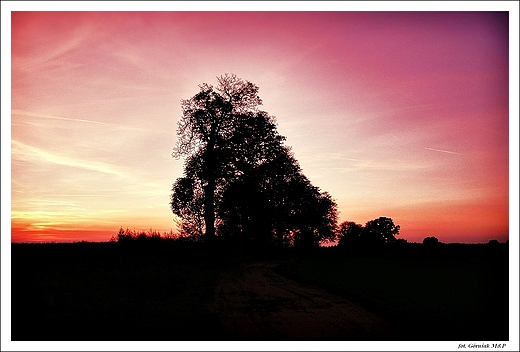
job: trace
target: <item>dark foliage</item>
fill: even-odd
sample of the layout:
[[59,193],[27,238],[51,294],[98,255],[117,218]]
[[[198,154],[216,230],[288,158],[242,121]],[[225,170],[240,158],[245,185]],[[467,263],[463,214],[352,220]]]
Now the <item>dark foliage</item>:
[[434,246],[434,245],[438,245],[440,243],[437,238],[432,236],[433,237],[427,237],[423,239],[423,245]]
[[170,205],[174,214],[182,220],[181,230],[185,235],[213,243],[217,235],[220,241],[254,244],[263,247],[301,246],[306,247],[317,246],[321,240],[334,239],[337,216],[337,206],[329,194],[312,185],[302,172],[289,147],[284,145],[285,138],[278,133],[274,117],[258,109],[262,102],[258,95],[258,87],[233,75],[225,75],[217,78],[219,84],[215,87],[207,84],[200,85],[200,93],[182,102],[183,115],[178,128],[178,141],[173,153],[174,157],[185,157],[184,176],[176,180],[173,186]]
[[369,221],[363,226],[354,222],[347,221],[340,224],[337,230],[337,236],[339,239],[338,247],[343,248],[376,247],[387,244],[402,244],[406,243],[406,240],[398,240],[394,237],[399,234],[400,229],[400,225],[395,225],[392,219],[387,217],[379,217],[379,218]]
[[339,239],[338,246],[342,247],[351,246],[357,246],[361,244],[362,238],[363,226],[354,222],[347,221],[340,224],[337,231],[338,233],[337,235]]

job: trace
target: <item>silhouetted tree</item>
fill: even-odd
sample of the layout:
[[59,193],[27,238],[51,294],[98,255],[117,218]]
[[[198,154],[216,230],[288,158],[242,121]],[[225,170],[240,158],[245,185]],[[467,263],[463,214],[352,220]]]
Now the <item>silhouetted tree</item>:
[[293,236],[296,242],[315,243],[321,239],[333,237],[336,223],[336,204],[328,194],[311,185],[310,181],[304,176],[289,147],[284,145],[285,138],[278,133],[274,117],[258,109],[261,101],[257,94],[259,88],[232,75],[217,77],[219,85],[215,88],[206,84],[200,85],[200,92],[192,98],[182,102],[183,114],[178,131],[179,139],[173,154],[174,157],[186,156],[184,175],[173,184],[171,200],[171,210],[183,220],[183,226],[199,235],[204,227],[204,237],[210,241],[217,232],[222,238],[238,239],[266,244],[277,243],[281,246],[287,237]]
[[342,248],[361,246],[368,246],[381,245],[389,243],[406,243],[406,240],[402,239],[398,240],[394,237],[399,234],[400,226],[394,224],[392,218],[380,217],[379,218],[369,221],[363,226],[354,222],[346,221],[339,225],[336,231],[337,236],[339,239],[338,246]]
[[361,238],[363,231],[363,226],[354,222],[349,221],[345,221],[338,226],[337,232],[337,236],[339,239],[338,246],[343,248],[344,247],[351,245],[355,246],[361,244]]
[[363,241],[369,244],[378,244],[391,243],[396,241],[395,236],[399,234],[400,229],[400,225],[395,225],[391,218],[384,217],[380,217],[366,223],[362,235]]
[[182,101],[182,107],[183,115],[178,124],[178,141],[173,153],[174,157],[187,156],[187,164],[195,167],[185,167],[185,177],[198,181],[203,193],[203,214],[206,238],[211,240],[215,235],[215,198],[218,180],[224,177],[226,172],[224,168],[226,163],[225,156],[230,140],[233,136],[238,121],[245,116],[257,113],[261,101],[257,94],[259,88],[252,83],[244,81],[233,75],[224,75],[217,78],[219,84],[216,88],[207,84],[200,85],[200,91],[194,97]]
[[435,245],[439,244],[439,242],[437,238],[433,236],[432,237],[428,237],[424,238],[422,243],[425,245]]

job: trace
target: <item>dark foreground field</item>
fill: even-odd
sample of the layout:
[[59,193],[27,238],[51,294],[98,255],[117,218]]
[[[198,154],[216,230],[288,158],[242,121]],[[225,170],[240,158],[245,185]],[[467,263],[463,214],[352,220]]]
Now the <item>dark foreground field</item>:
[[394,327],[396,340],[417,340],[428,341],[463,340],[503,341],[508,340],[508,301],[509,297],[508,262],[508,246],[504,244],[496,245],[440,245],[432,248],[411,244],[377,255],[336,255],[322,251],[308,257],[289,260],[277,269],[287,276],[299,281],[311,283],[342,295],[384,318]]
[[118,243],[79,243],[75,244],[12,244],[12,340],[87,340],[91,341],[128,340],[365,340],[457,340],[508,341],[508,245],[445,245],[432,248],[412,244],[376,253],[371,251],[346,253],[334,248],[325,248],[309,253],[284,252],[261,256],[230,250],[213,250],[189,243],[164,243],[126,246]]

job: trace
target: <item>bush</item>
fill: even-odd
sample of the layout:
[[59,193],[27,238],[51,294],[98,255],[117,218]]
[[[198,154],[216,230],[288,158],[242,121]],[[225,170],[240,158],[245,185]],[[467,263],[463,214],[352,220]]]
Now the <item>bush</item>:
[[438,239],[437,238],[432,236],[433,237],[427,237],[423,239],[423,244],[426,245],[438,245],[439,243]]

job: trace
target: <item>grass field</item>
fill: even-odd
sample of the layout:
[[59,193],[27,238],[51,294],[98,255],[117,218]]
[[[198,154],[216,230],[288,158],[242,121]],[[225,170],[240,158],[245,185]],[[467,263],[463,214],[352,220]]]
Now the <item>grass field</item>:
[[426,252],[421,245],[409,245],[407,251],[396,254],[372,256],[368,255],[346,255],[334,250],[324,250],[311,256],[300,257],[287,262],[279,268],[280,272],[295,279],[306,282],[335,291],[362,305],[385,318],[400,330],[399,340],[508,340],[508,254],[506,245],[491,246],[485,245],[447,245]]
[[[127,246],[117,243],[78,243],[74,244],[12,244],[12,341],[56,340],[61,341],[149,340],[192,341],[218,340],[220,335],[218,318],[206,306],[213,298],[215,286],[221,272],[241,262],[255,259],[251,254],[212,251],[192,243],[164,243],[142,246]],[[447,245],[437,250],[426,251],[421,245],[407,245],[404,250],[362,255],[346,254],[335,248],[325,248],[305,254],[289,252],[278,258],[283,263],[277,270],[285,276],[339,293],[389,321],[400,333],[395,340],[470,340],[499,341],[508,340],[508,249],[506,245]]]
[[95,341],[118,340],[211,340],[216,332],[215,319],[205,307],[206,302],[212,297],[215,283],[220,269],[201,253],[197,254],[188,246],[137,248],[123,248],[116,243],[94,244],[81,244],[12,245],[12,340],[91,340]]

